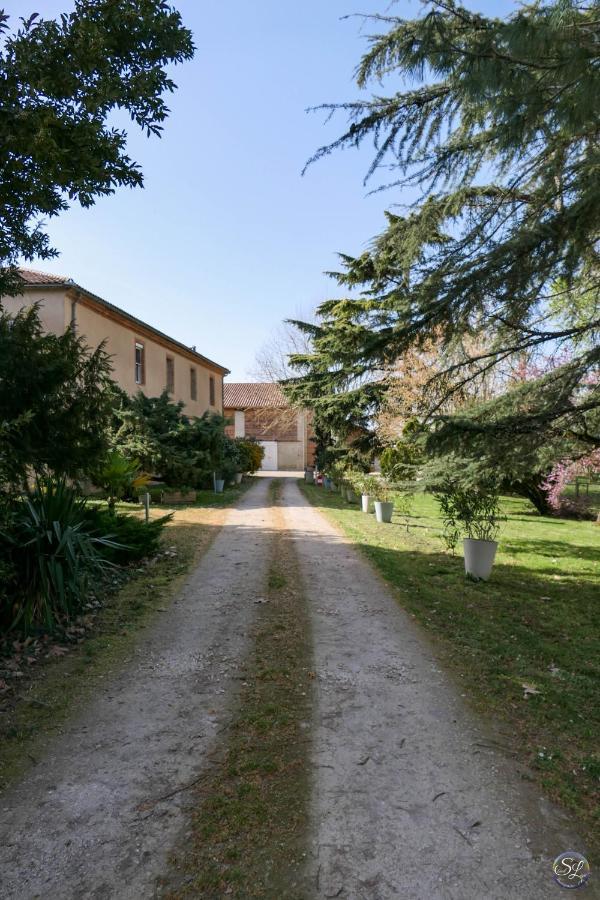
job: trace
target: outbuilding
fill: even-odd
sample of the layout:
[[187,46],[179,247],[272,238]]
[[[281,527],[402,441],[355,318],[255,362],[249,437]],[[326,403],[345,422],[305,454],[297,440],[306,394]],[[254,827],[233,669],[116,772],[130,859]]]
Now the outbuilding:
[[230,421],[226,432],[232,437],[252,437],[263,445],[265,452],[262,469],[270,471],[299,471],[314,464],[315,445],[312,439],[311,416],[309,411],[293,408],[287,401],[278,383],[230,383],[224,382],[224,414]]

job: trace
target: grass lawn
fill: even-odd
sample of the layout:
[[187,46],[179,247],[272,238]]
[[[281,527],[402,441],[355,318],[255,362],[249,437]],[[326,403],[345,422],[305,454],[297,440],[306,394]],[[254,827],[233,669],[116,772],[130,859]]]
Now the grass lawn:
[[199,507],[203,508],[224,507],[232,505],[238,497],[252,486],[257,480],[250,476],[246,476],[240,486],[227,486],[222,493],[217,493],[213,490],[200,490],[196,492],[196,503],[180,504],[172,508],[167,504],[152,504],[160,509],[165,509],[186,507],[191,508]]
[[[184,503],[173,505],[151,502],[150,510],[161,510],[161,515],[174,509],[191,508],[202,508],[225,507],[232,505],[238,497],[252,486],[256,479],[248,475],[239,486],[227,486],[223,492],[218,494],[211,490],[200,490],[196,492],[196,503]],[[143,503],[120,501],[116,505],[116,511],[124,513],[136,513],[143,514]],[[97,500],[92,498],[88,500],[89,504],[95,506],[106,506],[106,500]]]
[[590,511],[597,515],[600,514],[600,481],[592,481],[588,482],[581,482],[578,493],[574,484],[567,485],[564,492],[564,496],[574,499],[579,496],[581,498],[587,498],[590,506]]
[[437,504],[431,495],[417,495],[408,520],[395,516],[391,525],[377,525],[374,516],[315,486],[300,484],[304,493],[354,540],[397,593],[400,604],[434,636],[442,658],[455,672],[463,693],[507,735],[520,760],[527,763],[550,797],[577,813],[592,845],[600,851],[600,813],[598,809],[600,774],[600,527],[593,523],[539,517],[525,500],[503,497],[504,522],[495,566],[489,583],[475,583],[465,579],[462,555],[453,556],[445,551]]

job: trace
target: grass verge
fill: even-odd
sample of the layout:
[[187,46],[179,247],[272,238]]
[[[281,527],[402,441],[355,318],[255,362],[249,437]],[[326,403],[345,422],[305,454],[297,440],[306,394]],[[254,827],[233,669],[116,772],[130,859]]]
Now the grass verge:
[[[307,605],[302,592],[296,556],[282,529],[274,537],[273,555],[264,596],[253,633],[253,652],[245,664],[238,711],[224,739],[220,758],[197,791],[188,846],[172,859],[172,871],[160,894],[174,900],[185,898],[263,898],[300,900],[306,896],[303,880],[308,814],[311,695],[314,674],[311,670],[311,639]],[[271,500],[277,500],[281,484],[271,483]]]
[[[174,509],[218,508],[230,506],[258,480],[252,476],[246,476],[240,485],[226,487],[223,492],[217,494],[214,490],[196,490],[196,501],[173,505],[152,501],[150,508],[154,515],[163,514]],[[141,502],[118,501],[115,508],[119,512],[143,515],[143,507]],[[87,500],[90,505],[105,506],[106,500],[97,500],[92,497]]]
[[[18,678],[10,677],[11,690],[3,695],[0,705],[0,791],[4,789],[41,757],[48,739],[61,731],[71,714],[89,698],[112,670],[129,659],[145,627],[153,623],[159,615],[168,613],[168,605],[178,591],[185,576],[206,550],[222,524],[224,513],[218,509],[202,509],[196,506],[174,510],[174,520],[167,526],[162,539],[163,552],[149,565],[141,565],[124,586],[109,596],[88,630],[74,628],[81,636],[70,646],[48,644],[50,651],[45,658],[29,660],[32,665]],[[0,677],[4,666],[11,666],[11,659],[0,660]],[[164,511],[153,508],[153,516],[163,515]]]
[[501,534],[497,560],[489,583],[474,583],[465,579],[462,557],[446,553],[441,538],[442,524],[434,497],[417,494],[410,518],[395,518],[391,525],[377,525],[376,519],[321,488],[300,484],[309,501],[324,511],[361,549],[395,591],[401,605],[434,636],[442,657],[456,674],[462,692],[498,728],[550,797],[577,815],[591,847],[600,852],[600,757],[598,753],[600,730],[600,528],[593,523],[538,517],[524,500],[503,498],[506,521]]

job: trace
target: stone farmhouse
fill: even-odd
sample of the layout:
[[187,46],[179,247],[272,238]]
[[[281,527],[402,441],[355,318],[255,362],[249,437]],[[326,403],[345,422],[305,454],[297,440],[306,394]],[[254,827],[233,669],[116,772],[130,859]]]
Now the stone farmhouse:
[[291,408],[278,383],[224,383],[224,414],[230,421],[226,432],[232,437],[251,437],[259,441],[265,448],[265,455],[262,466],[263,470],[299,471],[314,464],[315,445],[312,439],[311,417],[308,411]]
[[16,297],[3,297],[2,304],[8,312],[14,314],[21,308],[38,303],[40,317],[45,330],[59,334],[72,325],[92,349],[104,341],[107,353],[111,356],[114,379],[130,396],[140,391],[151,397],[159,396],[166,388],[173,401],[183,401],[187,415],[200,417],[205,411],[223,414],[223,379],[229,373],[228,369],[197,352],[195,348],[186,346],[77,284],[69,278],[21,268],[20,273],[24,293]]

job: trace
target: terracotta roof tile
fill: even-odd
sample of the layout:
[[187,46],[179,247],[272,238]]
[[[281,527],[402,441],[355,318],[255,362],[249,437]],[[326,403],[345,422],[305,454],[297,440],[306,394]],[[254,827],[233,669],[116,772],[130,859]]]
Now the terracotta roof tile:
[[263,408],[283,408],[289,405],[278,383],[225,383],[224,385],[224,407],[238,409]]
[[134,326],[140,326],[155,335],[167,341],[175,347],[179,348],[205,365],[216,369],[224,375],[229,374],[230,370],[197,352],[196,347],[190,347],[173,338],[120,308],[77,284],[73,279],[29,269],[19,268],[18,273],[25,284],[31,286],[49,286],[64,285],[83,294],[94,303],[123,317]]
[[18,273],[21,279],[21,280],[30,285],[66,284],[67,284],[72,280],[64,276],[56,275],[35,270],[19,268]]

